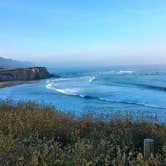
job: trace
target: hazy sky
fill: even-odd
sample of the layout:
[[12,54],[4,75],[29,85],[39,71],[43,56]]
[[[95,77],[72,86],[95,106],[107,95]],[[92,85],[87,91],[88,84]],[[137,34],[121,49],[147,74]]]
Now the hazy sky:
[[121,64],[142,64],[166,63],[166,0],[0,0],[0,56],[7,57],[15,59],[32,61],[36,63],[60,64],[102,64],[112,65]]

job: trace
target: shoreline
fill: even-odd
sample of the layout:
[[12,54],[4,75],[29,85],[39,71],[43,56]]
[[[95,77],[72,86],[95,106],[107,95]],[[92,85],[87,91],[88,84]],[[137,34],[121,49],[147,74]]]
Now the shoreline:
[[23,83],[27,83],[30,81],[6,81],[4,82],[0,82],[0,88],[4,88],[18,85],[25,84]]
[[56,76],[54,75],[49,73],[46,67],[28,67],[26,68],[10,68],[2,70],[0,70],[0,88],[2,88],[14,86],[27,83],[34,81],[45,79],[46,79]]

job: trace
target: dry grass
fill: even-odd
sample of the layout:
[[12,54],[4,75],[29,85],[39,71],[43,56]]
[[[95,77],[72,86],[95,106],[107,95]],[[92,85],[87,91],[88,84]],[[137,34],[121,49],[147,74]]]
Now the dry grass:
[[[0,165],[43,165],[47,166],[58,165],[87,165],[115,165],[119,166],[124,165],[159,165],[166,156],[166,149],[163,147],[166,142],[166,126],[159,124],[152,119],[151,122],[142,119],[136,122],[131,119],[133,118],[129,116],[123,117],[119,116],[112,118],[108,116],[106,121],[104,116],[96,117],[90,115],[92,114],[85,115],[79,118],[59,112],[51,108],[42,108],[34,103],[30,102],[24,103],[20,102],[14,105],[11,101],[8,101],[0,103]],[[143,149],[143,142],[144,138],[153,138],[155,141],[155,156],[153,156],[147,161],[144,160],[142,155]]]

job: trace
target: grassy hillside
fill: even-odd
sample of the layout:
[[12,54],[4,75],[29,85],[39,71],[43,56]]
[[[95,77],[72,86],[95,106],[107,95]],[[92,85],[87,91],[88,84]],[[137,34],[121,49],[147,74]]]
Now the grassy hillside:
[[[101,115],[100,117],[95,117],[90,114],[84,115],[78,119],[71,115],[67,115],[50,108],[43,108],[31,102],[25,103],[11,104],[13,103],[8,101],[0,103],[0,165],[40,165],[49,166],[56,165],[84,165],[88,166],[93,165],[137,165],[145,165],[149,163],[151,165],[158,165],[166,156],[166,149],[164,149],[164,145],[166,142],[166,126],[157,124],[153,119],[147,123],[143,118],[135,123],[130,116],[123,117],[119,115],[116,117],[105,117]],[[153,138],[155,141],[155,156],[144,162],[142,153],[143,151],[143,142],[144,138]]]

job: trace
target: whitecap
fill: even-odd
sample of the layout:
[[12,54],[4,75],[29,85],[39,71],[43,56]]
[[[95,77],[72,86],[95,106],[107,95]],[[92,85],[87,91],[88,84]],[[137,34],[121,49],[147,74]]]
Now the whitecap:
[[117,74],[123,74],[121,75],[126,74],[135,74],[135,72],[133,71],[127,70],[129,71],[125,70],[124,71],[122,70],[116,73]]
[[96,78],[95,75],[93,78],[92,76],[89,80],[89,83],[93,82]]
[[63,89],[55,88],[55,92],[56,91],[63,94],[70,95],[79,95],[77,93],[79,92],[79,88],[69,88]]

